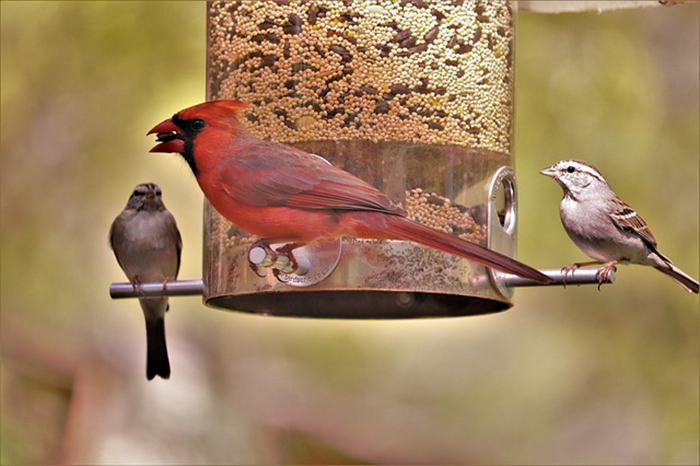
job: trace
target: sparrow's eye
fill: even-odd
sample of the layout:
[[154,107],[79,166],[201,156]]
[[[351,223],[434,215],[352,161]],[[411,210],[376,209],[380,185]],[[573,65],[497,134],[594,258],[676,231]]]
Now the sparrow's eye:
[[575,171],[575,167],[573,166],[568,166],[566,170],[567,170],[568,173],[573,173]]
[[206,126],[206,122],[204,120],[200,119],[193,119],[190,124],[190,128],[195,131],[198,131],[202,129]]

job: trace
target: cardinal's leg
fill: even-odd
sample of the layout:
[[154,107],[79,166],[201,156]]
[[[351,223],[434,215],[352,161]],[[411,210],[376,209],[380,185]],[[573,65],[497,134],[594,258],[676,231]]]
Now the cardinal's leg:
[[275,252],[279,255],[284,255],[289,258],[291,267],[284,267],[284,270],[281,270],[285,273],[292,273],[296,271],[299,267],[298,262],[294,256],[292,251],[304,245],[302,243],[288,243],[276,249]]
[[[265,278],[265,274],[259,274],[259,266],[268,267],[272,266],[275,262],[277,258],[277,254],[269,245],[268,241],[264,239],[261,239],[251,244],[248,250],[248,257],[249,265],[255,274],[261,278]],[[257,249],[261,249],[263,252],[254,251]]]
[[[282,243],[282,241],[277,241],[266,239],[261,239],[250,246],[248,255],[250,267],[258,276],[263,277],[265,276],[258,273],[259,266],[272,268],[273,273],[277,278],[280,273],[293,273],[299,268],[299,264],[293,254],[293,250],[303,246],[306,243],[298,242],[289,242],[275,249],[271,248],[270,244]],[[262,250],[254,253],[255,257],[250,253],[258,247]]]

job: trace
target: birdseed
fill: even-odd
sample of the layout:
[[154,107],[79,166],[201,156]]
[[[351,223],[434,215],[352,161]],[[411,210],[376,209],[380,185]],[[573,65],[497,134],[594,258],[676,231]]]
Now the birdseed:
[[406,141],[429,144],[455,144],[510,154],[513,90],[512,67],[513,43],[513,12],[507,0],[466,2],[459,0],[329,0],[310,2],[299,0],[212,1],[209,7],[208,47],[209,53],[208,96],[212,99],[239,99],[255,105],[246,111],[247,127],[260,137],[286,143],[329,139],[360,139],[374,141]]

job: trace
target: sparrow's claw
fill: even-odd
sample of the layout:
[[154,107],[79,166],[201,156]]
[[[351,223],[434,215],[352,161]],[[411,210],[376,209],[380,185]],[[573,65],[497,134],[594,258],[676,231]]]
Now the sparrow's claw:
[[562,282],[564,287],[566,287],[566,282],[568,274],[571,273],[572,277],[576,269],[581,268],[581,263],[573,263],[569,265],[562,268],[561,271],[563,274],[563,280]]
[[598,290],[600,290],[601,286],[606,282],[609,276],[612,272],[616,270],[616,266],[619,261],[612,261],[605,264],[600,268],[596,274],[596,276],[598,279]]
[[576,262],[562,268],[561,271],[563,274],[563,284],[566,288],[566,280],[569,273],[571,273],[572,277],[573,277],[575,270],[585,266],[600,264],[600,262],[596,261],[591,261],[587,262]]
[[[168,283],[171,281],[171,278],[167,277],[165,277],[162,283],[162,292],[163,296],[166,296],[167,288]],[[170,310],[169,303],[166,307],[166,312]]]
[[143,295],[145,295],[142,289],[141,285],[141,281],[139,277],[135,276],[132,280],[131,282],[133,289],[135,293],[139,293]]

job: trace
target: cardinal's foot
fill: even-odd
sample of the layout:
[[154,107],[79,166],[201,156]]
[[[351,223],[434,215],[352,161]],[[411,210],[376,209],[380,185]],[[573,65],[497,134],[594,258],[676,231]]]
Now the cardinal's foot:
[[259,273],[260,267],[271,267],[275,262],[277,258],[277,254],[269,245],[265,240],[259,240],[249,246],[248,255],[249,266],[255,274],[263,279],[266,275]]
[[259,267],[271,268],[275,277],[279,277],[280,273],[290,274],[295,272],[299,268],[298,263],[292,252],[296,248],[300,246],[295,243],[289,243],[275,249],[271,248],[266,240],[259,240],[251,245],[248,252],[248,258],[251,269],[261,278],[265,276],[259,273]]
[[288,274],[296,272],[299,268],[299,265],[292,251],[300,246],[296,243],[289,243],[280,247],[275,250],[276,254],[282,257],[286,257],[289,261],[282,267],[278,269],[283,272]]

